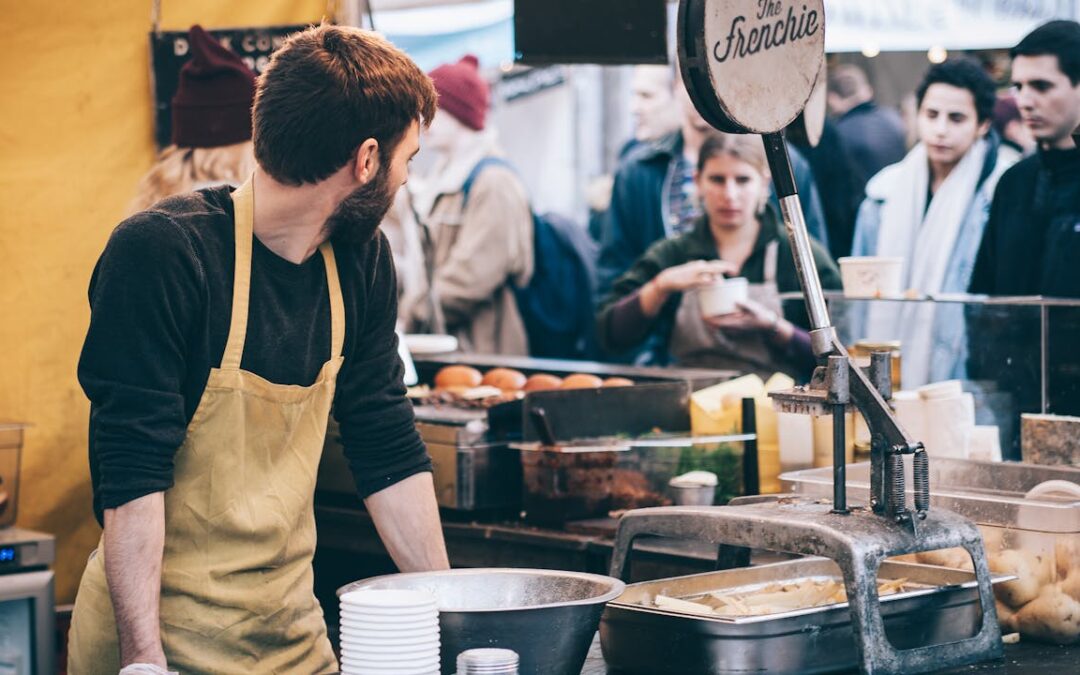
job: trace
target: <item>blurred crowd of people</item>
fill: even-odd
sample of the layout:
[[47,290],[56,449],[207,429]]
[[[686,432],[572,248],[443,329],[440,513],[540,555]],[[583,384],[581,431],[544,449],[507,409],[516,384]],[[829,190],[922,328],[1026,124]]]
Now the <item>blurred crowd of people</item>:
[[[1071,136],[1080,122],[1080,24],[1055,20],[1033,31],[1011,50],[1011,82],[996,82],[979,61],[963,56],[930,66],[916,91],[915,142],[911,147],[899,112],[877,104],[867,74],[855,65],[839,65],[828,73],[828,116],[818,145],[790,143],[793,166],[823,288],[840,288],[836,261],[843,256],[897,256],[904,259],[903,286],[924,295],[953,292],[1080,297],[1080,275],[1071,263],[1080,259],[1080,154]],[[800,290],[759,138],[727,136],[711,128],[692,105],[675,66],[638,66],[631,77],[634,136],[622,147],[610,190],[593,188],[588,229],[598,248],[577,250],[594,273],[597,315],[592,357],[641,363],[724,366],[750,371],[783,370],[804,375],[811,360],[804,312],[778,303],[776,293]],[[507,162],[483,163],[482,155],[500,156],[493,142],[457,145],[441,135],[443,128],[462,140],[483,133],[483,107],[462,109],[462,86],[444,81],[442,68],[433,72],[446,122],[437,122],[427,142],[446,158],[411,193],[411,211],[430,237],[431,311],[415,312],[414,295],[404,283],[402,329],[428,330],[441,309],[439,329],[458,336],[469,349],[527,354],[529,331],[522,331],[512,289],[525,285],[534,267],[548,264],[532,251],[527,195]],[[947,374],[963,332],[942,319],[931,326],[881,302],[866,318],[867,324],[923,349],[912,357],[937,374]],[[691,300],[695,291],[719,277],[746,277],[752,290],[737,312],[712,320],[702,319]],[[468,68],[474,102],[486,101],[487,87],[476,68]],[[418,252],[401,256],[402,281],[410,276],[408,259],[425,260]],[[462,194],[469,179],[476,180],[475,196]],[[394,222],[387,235],[403,241]]]
[[[800,290],[760,138],[725,135],[711,128],[693,106],[675,66],[635,66],[631,82],[634,135],[622,148],[613,178],[591,188],[589,222],[567,226],[567,219],[533,213],[526,186],[501,149],[489,121],[491,90],[473,56],[432,70],[440,110],[422,142],[435,161],[400,190],[382,227],[394,253],[399,291],[399,330],[455,335],[466,352],[594,358],[638,363],[724,366],[750,371],[783,370],[804,376],[812,360],[802,306],[779,303],[778,293]],[[827,74],[827,117],[816,145],[793,137],[789,152],[823,288],[840,288],[837,260],[845,256],[895,256],[903,259],[903,287],[923,294],[964,293],[1080,298],[1080,154],[1072,135],[1080,122],[1080,23],[1061,20],[1039,26],[1011,50],[1011,81],[997,83],[978,61],[962,56],[929,67],[915,93],[914,146],[898,111],[878,104],[866,73],[854,64],[838,65]],[[250,158],[250,131],[237,135],[229,127],[205,139],[206,120],[184,121],[214,98],[223,118],[250,105],[253,75],[211,38],[193,28],[195,54],[174,104],[176,145],[166,149],[140,188],[138,209],[167,194],[218,182],[240,183]],[[921,348],[909,356],[935,375],[947,376],[964,332],[940,316],[930,322],[881,302],[864,317],[866,329]],[[735,313],[708,320],[693,310],[695,292],[721,277],[744,277],[750,291]]]

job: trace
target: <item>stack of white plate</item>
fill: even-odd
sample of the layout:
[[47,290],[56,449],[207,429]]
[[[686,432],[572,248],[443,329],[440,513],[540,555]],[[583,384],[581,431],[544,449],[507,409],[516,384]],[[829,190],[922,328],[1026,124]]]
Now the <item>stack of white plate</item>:
[[341,672],[345,675],[438,675],[440,664],[440,645],[438,611],[435,595],[417,590],[381,590],[371,589],[348,592],[340,597]]

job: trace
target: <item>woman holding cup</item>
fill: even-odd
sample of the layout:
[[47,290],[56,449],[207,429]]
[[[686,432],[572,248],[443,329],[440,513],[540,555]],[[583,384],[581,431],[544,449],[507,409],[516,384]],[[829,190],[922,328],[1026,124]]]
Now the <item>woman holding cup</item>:
[[[598,335],[603,348],[617,353],[648,343],[651,363],[730,369],[767,376],[778,370],[806,378],[814,364],[802,301],[784,311],[778,293],[800,290],[790,246],[778,216],[767,204],[770,178],[763,146],[759,136],[718,134],[707,139],[699,153],[695,181],[705,214],[689,233],[655,243],[613,286],[612,294],[604,301],[598,319]],[[811,241],[823,288],[840,288],[840,275],[825,249]]]

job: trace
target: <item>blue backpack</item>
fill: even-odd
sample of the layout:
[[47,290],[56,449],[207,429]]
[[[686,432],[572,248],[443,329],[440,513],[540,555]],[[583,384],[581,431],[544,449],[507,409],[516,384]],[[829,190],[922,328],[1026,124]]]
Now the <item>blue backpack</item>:
[[[597,352],[594,323],[595,317],[592,301],[596,283],[595,278],[596,243],[589,237],[587,231],[571,220],[553,213],[539,214],[533,212],[534,248],[534,272],[526,287],[513,287],[517,305],[525,326],[529,343],[530,355],[535,357],[584,359],[596,357]],[[462,189],[465,203],[476,178],[485,167],[496,164],[513,169],[505,159],[489,157],[480,161],[468,175]]]

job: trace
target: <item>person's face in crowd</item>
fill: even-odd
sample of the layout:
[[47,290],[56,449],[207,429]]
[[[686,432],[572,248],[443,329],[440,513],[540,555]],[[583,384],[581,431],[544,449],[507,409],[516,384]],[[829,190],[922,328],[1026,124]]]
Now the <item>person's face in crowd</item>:
[[768,194],[768,178],[752,165],[729,154],[722,153],[707,160],[701,171],[695,175],[697,190],[711,226],[725,228],[741,227],[752,222],[762,207]]
[[1074,85],[1065,73],[1060,70],[1058,58],[1053,55],[1017,56],[1012,63],[1012,80],[1016,99],[1023,121],[1039,143],[1053,148],[1068,148],[1074,145],[1070,134],[1080,123],[1080,84]]
[[369,241],[392,205],[397,190],[407,182],[410,162],[419,149],[419,122],[413,122],[393,151],[389,163],[380,163],[376,176],[371,180],[355,189],[342,201],[327,220],[326,226],[332,237],[350,242],[363,243]]
[[668,66],[638,66],[633,69],[632,84],[631,113],[633,118],[635,138],[640,141],[649,141],[657,139],[679,128],[679,118],[674,101],[672,86],[672,74]]
[[970,90],[942,83],[933,83],[926,91],[917,114],[917,128],[919,140],[925,145],[931,165],[951,167],[956,165],[964,156],[976,141],[987,133],[991,121],[978,122],[974,96]]
[[425,146],[439,154],[443,154],[452,151],[458,140],[466,132],[467,128],[451,114],[440,108],[429,126],[426,130],[424,136]]

